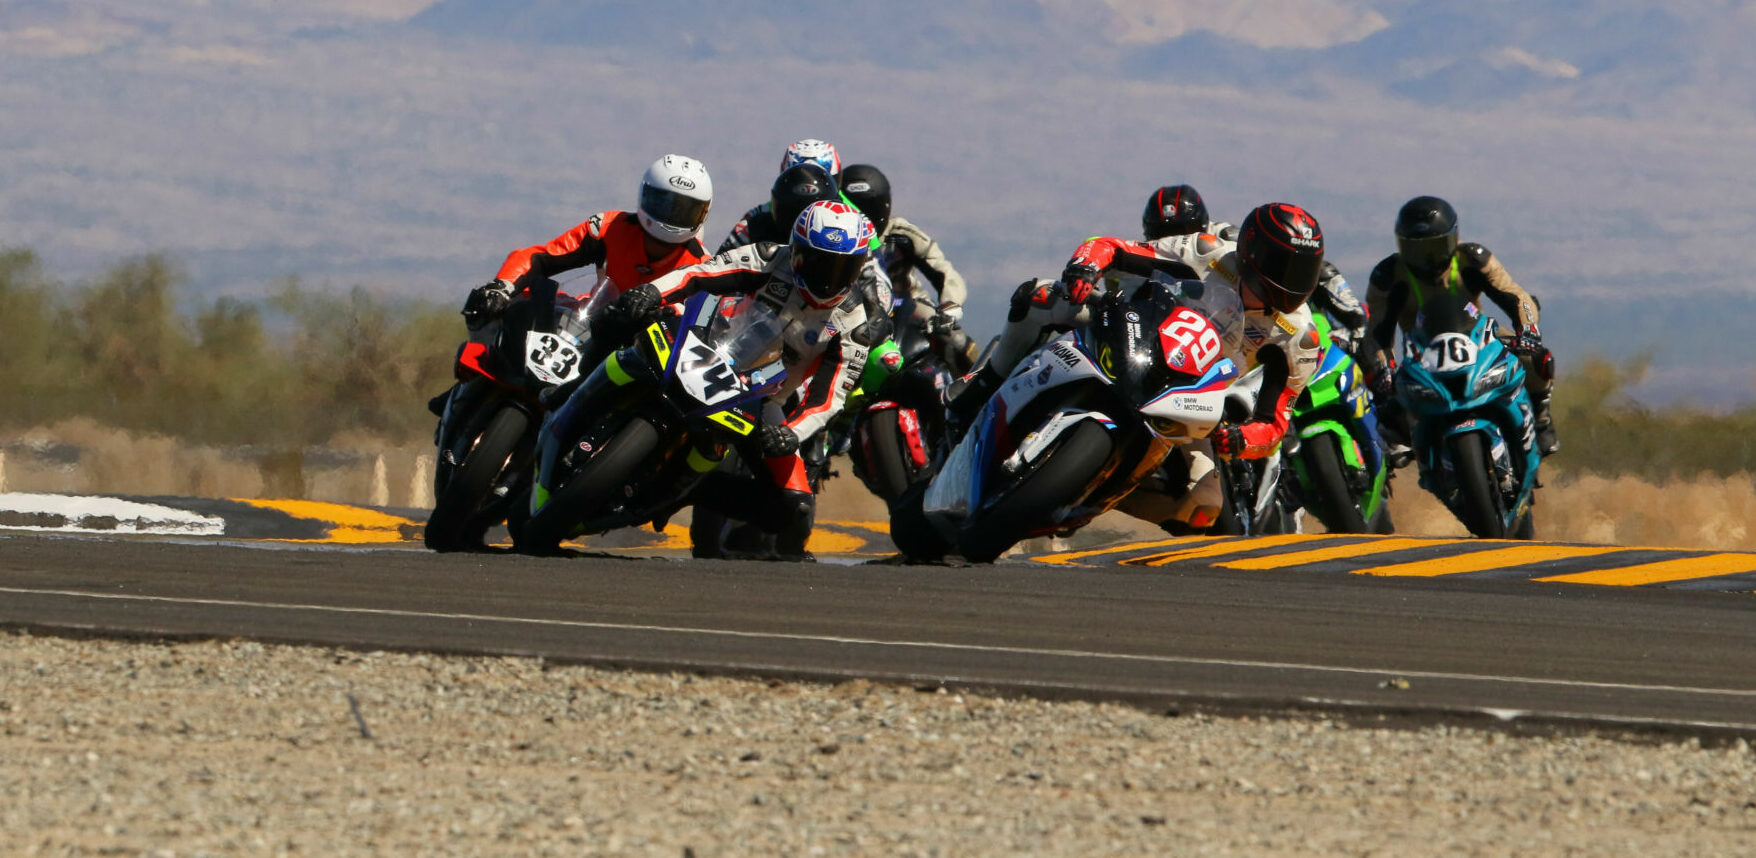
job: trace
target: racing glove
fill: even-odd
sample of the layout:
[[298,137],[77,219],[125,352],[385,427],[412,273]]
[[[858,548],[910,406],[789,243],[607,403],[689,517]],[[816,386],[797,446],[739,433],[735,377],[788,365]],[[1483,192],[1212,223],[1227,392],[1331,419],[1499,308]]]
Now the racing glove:
[[964,308],[960,304],[953,302],[947,302],[939,305],[936,319],[943,330],[960,326]]
[[1070,299],[1079,304],[1087,303],[1095,293],[1100,273],[1094,266],[1084,263],[1070,263],[1064,270],[1061,276],[1061,282],[1065,285]]
[[1243,431],[1240,427],[1233,425],[1223,425],[1216,428],[1208,437],[1216,456],[1223,459],[1234,459],[1241,456],[1245,448],[1245,440]]
[[1387,368],[1366,377],[1366,382],[1374,401],[1378,403],[1384,403],[1393,400],[1395,396],[1394,383],[1391,371]]
[[641,327],[657,318],[663,305],[663,300],[657,288],[651,284],[640,284],[626,291],[590,321],[593,337],[619,343],[628,339]]
[[1534,356],[1540,356],[1544,351],[1542,340],[1540,333],[1534,326],[1518,332],[1511,345],[1512,350],[1518,353]]
[[468,327],[473,330],[498,317],[510,303],[516,291],[515,285],[508,280],[498,279],[472,289],[461,312]]
[[783,457],[796,453],[799,447],[798,435],[790,428],[782,424],[760,423],[755,433],[755,437],[761,454],[764,459]]

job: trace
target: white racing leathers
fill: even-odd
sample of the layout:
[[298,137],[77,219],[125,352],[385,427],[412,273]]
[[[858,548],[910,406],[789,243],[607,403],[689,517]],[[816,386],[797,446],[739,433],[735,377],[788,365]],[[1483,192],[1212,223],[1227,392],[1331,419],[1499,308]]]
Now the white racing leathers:
[[652,282],[667,303],[681,301],[699,290],[717,294],[754,294],[786,321],[784,361],[788,375],[786,383],[770,400],[769,415],[781,414],[781,405],[797,390],[803,398],[786,423],[799,438],[806,438],[823,428],[842,408],[849,393],[858,385],[869,349],[881,343],[889,333],[890,282],[874,262],[868,260],[855,287],[842,299],[823,305],[798,284],[791,265],[791,249],[787,246],[763,242],[734,248],[697,265],[681,268]]
[[[1228,354],[1247,375],[1260,364],[1261,397],[1254,397],[1254,411],[1241,426],[1245,435],[1244,458],[1264,458],[1276,454],[1290,423],[1290,408],[1313,376],[1320,358],[1319,337],[1309,309],[1303,306],[1288,314],[1256,310],[1244,313],[1241,343],[1227,342]],[[1150,276],[1156,271],[1194,270],[1209,287],[1228,289],[1236,298],[1239,286],[1236,243],[1211,233],[1167,237],[1153,242],[1133,242],[1109,237],[1089,240],[1074,254],[1074,260],[1097,267],[1111,288],[1128,288],[1128,277]],[[1146,480],[1117,507],[1131,515],[1169,527],[1176,521],[1198,531],[1213,525],[1224,499],[1210,442],[1202,440],[1178,447],[1187,466],[1186,472],[1171,463]]]

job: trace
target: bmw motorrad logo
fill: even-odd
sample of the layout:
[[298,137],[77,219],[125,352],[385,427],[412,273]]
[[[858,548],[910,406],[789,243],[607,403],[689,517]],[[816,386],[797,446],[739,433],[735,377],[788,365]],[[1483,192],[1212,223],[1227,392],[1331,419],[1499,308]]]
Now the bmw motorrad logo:
[[1140,317],[1138,313],[1134,311],[1128,311],[1125,315],[1125,319],[1130,322],[1140,322]]
[[685,190],[693,190],[697,187],[693,181],[683,176],[675,175],[668,178],[668,183],[675,187]]

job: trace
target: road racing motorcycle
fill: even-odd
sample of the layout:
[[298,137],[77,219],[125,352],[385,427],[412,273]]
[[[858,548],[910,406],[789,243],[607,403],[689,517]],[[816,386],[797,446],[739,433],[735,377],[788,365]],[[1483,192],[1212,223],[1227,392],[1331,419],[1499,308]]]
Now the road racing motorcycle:
[[438,552],[480,549],[487,531],[507,518],[509,507],[521,500],[527,487],[537,435],[544,412],[538,393],[547,387],[573,383],[583,371],[580,364],[592,302],[557,292],[552,281],[534,288],[532,294],[511,303],[500,317],[477,329],[461,347],[455,363],[456,384],[445,398],[436,432],[435,504],[424,529],[425,546]]
[[1396,396],[1411,417],[1421,487],[1433,493],[1479,538],[1533,538],[1532,507],[1541,457],[1535,445],[1535,424],[1522,363],[1500,337],[1499,324],[1469,301],[1438,301],[1423,309],[1414,327],[1403,337],[1404,360],[1395,377]]
[[1021,361],[972,422],[931,480],[910,490],[892,509],[891,536],[904,556],[933,561],[953,552],[972,562],[990,562],[1024,539],[1051,534],[1068,535],[1117,504],[1178,445],[1208,435],[1222,417],[1227,389],[1239,375],[1224,343],[1241,339],[1241,329],[1224,332],[1214,318],[1227,315],[1234,327],[1241,325],[1241,306],[1219,314],[1201,300],[1238,302],[1235,293],[1190,280],[1166,282],[1155,279],[1144,282],[1124,299],[1113,293],[1091,308],[1092,322],[1053,339]]
[[759,424],[763,400],[784,384],[783,321],[755,296],[696,294],[680,310],[648,325],[632,346],[611,354],[545,422],[539,434],[537,476],[531,489],[528,518],[512,523],[514,545],[523,553],[552,554],[566,538],[651,522],[658,529],[684,502],[697,482],[720,464],[729,447],[749,439]]
[[1317,371],[1292,407],[1291,428],[1284,455],[1292,473],[1297,501],[1333,533],[1389,533],[1393,531],[1387,501],[1390,469],[1371,396],[1358,366],[1346,349],[1332,338],[1333,325],[1325,314],[1314,314],[1323,348]]

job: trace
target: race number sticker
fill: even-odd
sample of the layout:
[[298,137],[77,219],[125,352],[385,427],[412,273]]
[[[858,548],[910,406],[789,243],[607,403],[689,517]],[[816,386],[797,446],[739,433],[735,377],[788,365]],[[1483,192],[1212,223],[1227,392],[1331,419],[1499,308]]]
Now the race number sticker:
[[1160,329],[1161,345],[1167,360],[1175,367],[1180,363],[1176,358],[1178,350],[1186,350],[1194,365],[1190,372],[1198,375],[1204,373],[1220,356],[1222,345],[1220,336],[1206,316],[1186,307],[1178,307],[1169,317],[1167,323]]
[[531,331],[526,334],[526,365],[529,372],[545,383],[557,385],[569,382],[579,376],[581,355],[576,345],[556,334]]
[[1468,336],[1460,333],[1444,333],[1435,338],[1422,355],[1420,363],[1426,369],[1432,372],[1451,372],[1472,366],[1477,360],[1478,348],[1475,342]]

